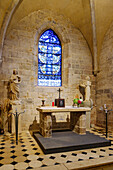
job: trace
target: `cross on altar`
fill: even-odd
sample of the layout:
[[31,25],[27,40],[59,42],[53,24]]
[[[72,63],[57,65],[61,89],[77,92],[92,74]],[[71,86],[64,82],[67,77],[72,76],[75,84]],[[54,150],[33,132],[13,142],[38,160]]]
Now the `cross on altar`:
[[62,91],[59,87],[59,90],[57,90],[59,93],[59,100],[60,98],[60,92]]

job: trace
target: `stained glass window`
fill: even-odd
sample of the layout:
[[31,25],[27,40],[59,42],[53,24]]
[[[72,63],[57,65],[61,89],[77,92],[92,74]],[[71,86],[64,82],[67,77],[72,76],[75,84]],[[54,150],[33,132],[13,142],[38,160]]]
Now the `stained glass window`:
[[38,85],[41,86],[60,86],[62,85],[61,74],[61,63],[62,65],[61,56],[62,58],[61,53],[62,55],[61,43],[58,37],[53,30],[49,29],[48,28],[40,37],[38,47]]

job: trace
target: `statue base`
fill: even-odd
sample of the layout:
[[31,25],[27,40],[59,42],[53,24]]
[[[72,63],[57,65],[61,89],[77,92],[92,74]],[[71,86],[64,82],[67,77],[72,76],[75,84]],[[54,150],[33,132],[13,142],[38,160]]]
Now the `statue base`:
[[[86,114],[86,130],[90,130],[91,124],[91,111],[87,111]],[[88,100],[90,101],[84,101],[83,104],[84,102],[84,107],[88,107],[92,108],[93,104],[92,100]]]

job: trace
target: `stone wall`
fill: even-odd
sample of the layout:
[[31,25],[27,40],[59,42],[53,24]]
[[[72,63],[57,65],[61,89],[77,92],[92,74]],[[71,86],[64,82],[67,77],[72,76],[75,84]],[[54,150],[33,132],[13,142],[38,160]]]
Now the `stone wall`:
[[[96,95],[97,113],[97,125],[106,127],[105,126],[105,114],[104,112],[99,110],[102,105],[107,104],[108,109],[113,109],[113,21],[109,29],[106,34],[104,39],[103,44],[101,51],[100,60],[100,71],[97,77],[97,82]],[[110,112],[108,115],[108,126],[112,128],[113,128],[113,112]]]
[[[41,105],[41,100],[45,98],[45,105],[51,106],[52,101],[58,97],[57,87],[41,87],[37,86],[37,80],[38,60],[37,56],[38,52],[38,40],[40,36],[46,29],[50,28],[54,30],[60,39],[62,44],[62,85],[61,89],[62,89],[61,97],[65,99],[66,105],[72,105],[72,101],[76,94],[79,94],[78,85],[81,80],[85,79],[88,74],[91,79],[92,84],[91,89],[91,97],[95,103],[95,78],[92,74],[92,56],[86,41],[83,36],[81,32],[73,26],[71,22],[63,16],[46,10],[42,11],[36,11],[32,13],[24,18],[16,25],[14,29],[10,31],[6,37],[4,45],[3,54],[3,61],[2,65],[0,69],[0,77],[2,81],[0,83],[0,95],[0,99],[1,101],[7,98],[7,82],[12,74],[13,69],[17,69],[22,80],[20,87],[20,100],[21,98],[23,108],[27,111],[22,115],[22,129],[24,130],[28,129],[30,124],[32,123],[36,116],[37,121],[39,122],[39,114],[36,110],[37,106]],[[63,116],[59,114],[57,117],[59,120],[63,118],[64,120],[67,118],[65,114]],[[94,114],[92,117],[93,122],[95,121]]]

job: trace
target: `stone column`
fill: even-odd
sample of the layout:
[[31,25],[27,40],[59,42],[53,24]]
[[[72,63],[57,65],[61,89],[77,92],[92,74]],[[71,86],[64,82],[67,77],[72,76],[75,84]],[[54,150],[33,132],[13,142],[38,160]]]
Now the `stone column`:
[[97,56],[98,58],[97,53],[97,41],[96,30],[96,26],[95,11],[95,4],[94,0],[90,0],[90,4],[91,16],[92,27],[93,37],[93,49],[94,63],[94,75],[97,75],[98,71],[98,65]]

